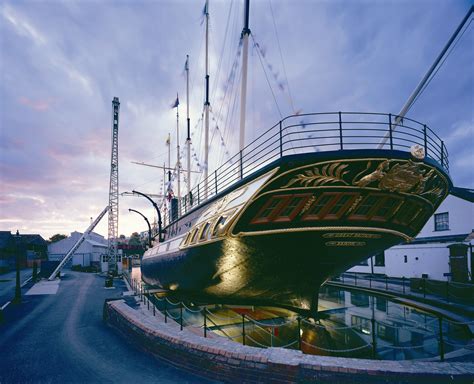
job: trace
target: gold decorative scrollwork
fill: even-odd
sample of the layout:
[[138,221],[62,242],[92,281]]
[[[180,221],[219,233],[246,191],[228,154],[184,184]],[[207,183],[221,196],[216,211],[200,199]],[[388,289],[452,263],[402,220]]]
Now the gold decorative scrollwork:
[[322,168],[316,167],[311,170],[307,170],[302,173],[297,175],[293,178],[285,185],[280,188],[287,188],[295,184],[298,184],[306,187],[310,186],[314,186],[330,184],[335,184],[339,183],[345,185],[349,185],[343,178],[349,171],[344,170],[350,165],[346,164],[336,163],[326,164]]

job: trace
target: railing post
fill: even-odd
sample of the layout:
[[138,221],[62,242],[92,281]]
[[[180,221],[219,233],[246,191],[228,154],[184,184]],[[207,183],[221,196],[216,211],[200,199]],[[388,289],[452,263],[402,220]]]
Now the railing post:
[[198,184],[197,187],[197,194],[198,206],[200,203],[200,184]]
[[153,316],[156,316],[156,307],[154,302],[152,303],[153,309]]
[[439,319],[439,346],[440,360],[443,361],[444,361],[444,348],[443,329],[442,318],[441,316],[437,319]]
[[389,114],[389,131],[390,145],[390,149],[393,150],[393,142],[392,125],[392,116],[393,115]]
[[449,281],[447,281],[446,284],[446,299],[448,303],[449,301]]
[[218,190],[217,175],[217,169],[215,172],[215,192],[217,196]]
[[148,291],[147,302],[147,308],[149,311],[150,307],[150,298],[149,293]]
[[405,278],[403,275],[402,279],[403,293],[404,295],[405,293]]
[[204,337],[207,338],[207,319],[206,308],[203,309],[204,325]]
[[242,150],[238,153],[240,153],[240,179],[243,179],[243,157]]
[[444,159],[445,161],[444,154],[444,142],[445,141],[441,140],[441,165],[444,169]]
[[300,351],[302,347],[301,338],[301,318],[299,315],[297,319],[298,323],[298,348]]
[[342,119],[341,112],[338,112],[339,118],[339,127],[340,143],[340,149],[343,150],[343,140],[342,123]]
[[180,302],[180,329],[182,332],[183,328],[183,304],[184,303]]
[[165,318],[165,323],[167,323],[167,319],[168,315],[167,310],[167,299],[165,298],[164,306]]
[[388,279],[387,275],[385,275],[385,279],[386,291],[388,291]]
[[425,124],[423,127],[424,146],[425,156],[428,156],[427,138],[427,127]]
[[423,278],[423,297],[426,298],[426,280],[427,279]]
[[375,323],[376,323],[374,318],[371,319],[372,331],[372,351],[373,359],[376,359],[376,354],[377,356],[376,349],[377,351],[376,336],[376,332]]
[[245,314],[242,314],[242,331],[243,341],[243,345],[246,345],[246,341],[245,326]]
[[342,283],[344,284],[345,283],[344,280],[344,273],[341,275],[342,279]]
[[371,284],[372,278],[370,274],[369,279],[369,288],[373,287],[372,286],[372,282]]
[[357,286],[357,275],[358,274],[354,273],[354,285]]
[[283,149],[282,132],[282,121],[280,121],[279,124],[279,134],[280,150],[280,157],[283,157]]

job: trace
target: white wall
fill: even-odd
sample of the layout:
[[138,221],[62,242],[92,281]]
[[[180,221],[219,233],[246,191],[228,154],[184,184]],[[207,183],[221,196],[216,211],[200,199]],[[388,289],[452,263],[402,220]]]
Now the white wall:
[[469,234],[474,228],[474,203],[467,201],[451,195],[447,197],[436,211],[435,214],[447,212],[449,213],[449,230],[435,231],[434,218],[433,214],[417,236],[418,237],[446,236],[460,234]]
[[[395,246],[385,251],[386,258],[385,259],[387,275],[397,277],[416,277],[421,278],[423,274],[427,274],[429,279],[442,280],[448,279],[442,274],[450,272],[449,263],[449,250],[446,243],[430,243],[432,244],[407,245]],[[407,263],[403,262],[405,254],[407,257]]]
[[[106,251],[107,247],[107,240],[102,236],[96,233],[92,233],[87,236],[85,241],[78,248],[72,258],[72,264],[75,265],[79,264],[85,266],[89,266],[93,262],[100,262],[100,255]],[[48,248],[48,254],[51,255],[50,260],[61,260],[79,239],[82,235],[82,233],[76,232],[72,232],[69,237],[49,245]],[[87,241],[90,240],[94,242],[94,244]]]

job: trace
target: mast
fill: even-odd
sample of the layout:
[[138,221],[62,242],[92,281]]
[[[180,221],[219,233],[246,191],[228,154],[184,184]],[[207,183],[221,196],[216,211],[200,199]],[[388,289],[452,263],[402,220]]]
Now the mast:
[[190,198],[191,180],[191,147],[190,128],[189,105],[189,55],[187,55],[186,58],[185,71],[186,69],[186,91],[187,113],[187,137],[186,141],[187,147],[187,193],[188,199]]
[[177,93],[176,117],[176,121],[177,125],[176,124],[177,138],[177,187],[178,207],[179,212],[180,210],[181,201],[180,180],[180,154],[179,133],[179,98]]
[[209,109],[210,105],[209,98],[209,59],[208,55],[209,31],[209,5],[208,0],[206,0],[204,12],[205,14],[206,29],[205,36],[205,69],[206,73],[205,78],[205,83],[206,93],[204,106],[205,112],[205,138],[204,143],[205,147],[204,154],[204,199],[208,198],[207,197],[208,191],[208,161],[209,139]]
[[245,130],[246,108],[247,81],[248,61],[248,48],[249,36],[251,32],[249,28],[249,0],[245,0],[244,19],[244,27],[242,31],[241,38],[243,41],[243,54],[242,71],[241,94],[240,107],[241,105],[240,118],[240,127],[239,148],[241,152],[245,145]]

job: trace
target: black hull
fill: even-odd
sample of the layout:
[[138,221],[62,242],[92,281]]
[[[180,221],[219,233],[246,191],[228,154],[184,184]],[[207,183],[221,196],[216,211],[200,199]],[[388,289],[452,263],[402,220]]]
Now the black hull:
[[341,160],[341,152],[335,152],[298,155],[280,159],[201,206],[168,227],[169,238],[148,251],[142,261],[142,278],[147,284],[165,289],[181,297],[199,301],[295,307],[315,311],[317,307],[316,297],[320,286],[330,277],[338,274],[365,259],[396,244],[408,241],[416,235],[446,195],[450,187],[449,177],[436,163],[428,161],[415,161],[405,152],[393,151],[344,151],[345,158]]

